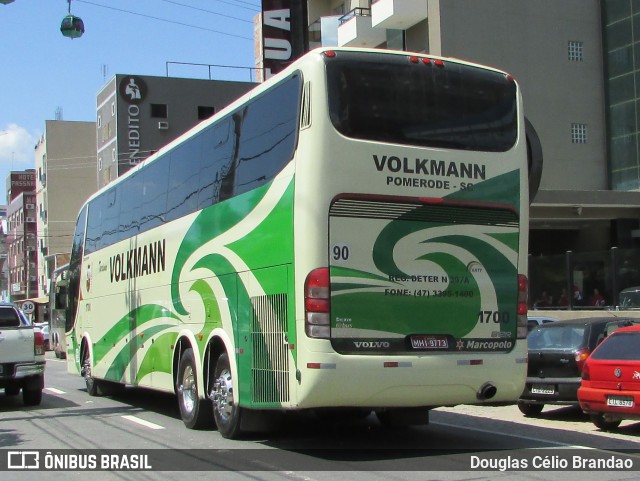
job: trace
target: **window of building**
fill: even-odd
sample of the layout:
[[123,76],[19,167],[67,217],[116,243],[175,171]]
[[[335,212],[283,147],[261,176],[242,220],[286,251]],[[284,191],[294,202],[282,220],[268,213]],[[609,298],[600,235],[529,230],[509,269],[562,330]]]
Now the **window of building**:
[[116,113],[116,106],[115,102],[112,102],[111,107],[111,113],[113,117]]
[[102,126],[101,117],[102,116],[98,115],[97,120],[97,125],[99,129]]
[[168,108],[166,104],[150,104],[151,112],[151,117],[154,118],[167,118],[168,116]]
[[574,123],[571,126],[571,139],[572,143],[577,144],[582,144],[587,143],[587,128],[586,124]]
[[583,41],[568,41],[568,57],[569,61],[583,61]]
[[203,120],[208,118],[212,116],[215,112],[215,107],[207,106],[198,106],[198,120]]

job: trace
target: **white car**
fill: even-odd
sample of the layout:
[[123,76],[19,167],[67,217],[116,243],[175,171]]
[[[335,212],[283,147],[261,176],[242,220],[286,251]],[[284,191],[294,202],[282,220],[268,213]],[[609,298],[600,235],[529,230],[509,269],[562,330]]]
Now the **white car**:
[[558,319],[547,316],[534,316],[528,315],[528,332],[531,332],[535,328],[540,325],[546,324],[546,323],[558,321]]

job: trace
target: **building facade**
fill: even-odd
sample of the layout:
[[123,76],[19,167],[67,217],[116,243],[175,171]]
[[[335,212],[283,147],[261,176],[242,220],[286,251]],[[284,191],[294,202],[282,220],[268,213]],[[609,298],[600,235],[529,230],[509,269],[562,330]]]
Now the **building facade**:
[[225,81],[129,75],[117,74],[102,88],[97,97],[97,187],[104,186],[197,124],[223,108],[255,86],[252,82]]
[[76,218],[83,203],[97,188],[95,173],[96,159],[96,137],[95,122],[78,122],[55,120],[47,120],[45,124],[45,131],[35,146],[36,190],[36,218],[38,237],[37,247],[39,255],[37,269],[38,287],[37,297],[48,296],[50,274],[58,267],[68,262]]
[[9,275],[8,283],[10,300],[17,302],[37,296],[38,288],[37,265],[38,258],[37,241],[35,178],[35,171],[31,169],[23,172],[11,172],[7,179],[7,235],[6,240]]
[[534,127],[541,141],[544,159],[540,186],[531,206],[530,252],[534,255],[560,253],[569,250],[585,251],[606,249],[612,246],[638,247],[640,208],[640,158],[638,151],[639,116],[635,91],[636,64],[640,70],[640,33],[633,26],[640,18],[637,2],[625,0],[458,0],[309,0],[309,23],[316,32],[311,45],[332,45],[391,48],[457,58],[498,67],[512,74],[521,86],[526,116]]

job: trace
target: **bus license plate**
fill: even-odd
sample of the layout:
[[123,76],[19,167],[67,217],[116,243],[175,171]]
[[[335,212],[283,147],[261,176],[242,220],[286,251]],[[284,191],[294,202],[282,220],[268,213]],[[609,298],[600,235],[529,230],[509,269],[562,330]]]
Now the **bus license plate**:
[[634,401],[632,397],[612,396],[607,397],[607,405],[617,407],[630,407],[630,408],[634,406]]
[[411,345],[413,349],[435,350],[439,350],[441,349],[445,350],[449,348],[448,340],[446,336],[423,335],[412,335],[411,338]]
[[531,393],[534,394],[538,394],[551,395],[555,394],[555,387],[552,385],[533,385],[531,388]]

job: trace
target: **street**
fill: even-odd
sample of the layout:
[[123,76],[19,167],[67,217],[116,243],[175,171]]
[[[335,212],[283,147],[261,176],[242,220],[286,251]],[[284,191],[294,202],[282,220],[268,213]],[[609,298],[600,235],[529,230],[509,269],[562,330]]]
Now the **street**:
[[[474,461],[481,467],[495,468],[479,458],[501,458],[506,449],[513,458],[537,456],[548,463],[547,468],[563,468],[554,464],[557,454],[579,452],[610,455],[640,449],[640,424],[625,420],[617,433],[604,433],[595,428],[586,415],[571,407],[546,407],[539,419],[525,418],[515,406],[462,406],[432,410],[430,426],[390,430],[382,427],[374,416],[350,422],[327,422],[307,413],[287,415],[283,429],[275,433],[254,435],[241,441],[223,439],[214,429],[198,431],[186,429],[181,421],[175,396],[130,387],[116,397],[89,397],[82,378],[67,373],[64,361],[58,360],[49,352],[47,356],[46,386],[41,406],[24,408],[21,397],[0,397],[0,449],[13,451],[46,450],[79,450],[86,456],[100,456],[108,450],[122,450],[129,453],[149,453],[153,471],[101,471],[95,479],[165,479],[161,470],[191,471],[193,477],[222,476],[226,479],[336,479],[336,471],[347,472],[349,479],[377,479],[376,473],[391,472],[393,479],[424,480],[425,471],[438,471],[438,479],[494,479],[500,475],[518,479],[555,479],[552,471],[499,472],[495,469],[479,472],[470,471]],[[566,471],[566,479],[635,479],[640,463],[640,457],[632,453],[634,466],[633,470],[606,472]],[[47,472],[54,479],[79,479],[83,472]],[[12,479],[40,479],[42,472],[12,473]]]

